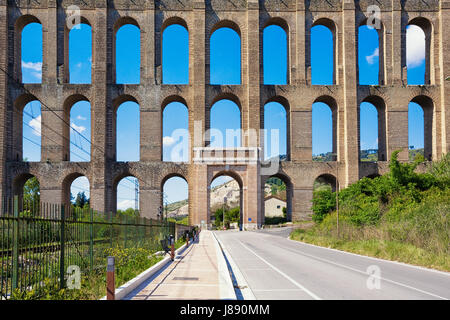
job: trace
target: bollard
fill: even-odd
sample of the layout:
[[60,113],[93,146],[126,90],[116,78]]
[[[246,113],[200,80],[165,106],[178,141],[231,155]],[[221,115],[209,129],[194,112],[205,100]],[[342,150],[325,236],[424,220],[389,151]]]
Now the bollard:
[[111,256],[110,255],[107,259],[107,300],[115,300],[115,258]]
[[171,248],[171,260],[174,261],[175,254],[174,251],[175,253],[174,244],[174,238],[171,234],[170,238]]
[[190,246],[189,245],[189,234],[187,231],[186,236],[186,247]]

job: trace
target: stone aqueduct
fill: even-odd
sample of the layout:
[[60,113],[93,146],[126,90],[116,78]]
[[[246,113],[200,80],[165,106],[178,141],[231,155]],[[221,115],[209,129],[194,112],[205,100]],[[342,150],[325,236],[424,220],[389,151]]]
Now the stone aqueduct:
[[[162,162],[162,111],[169,102],[180,101],[187,106],[189,114],[189,130],[193,136],[194,122],[200,123],[203,131],[209,128],[209,111],[214,102],[226,98],[236,102],[241,111],[241,125],[243,130],[264,128],[264,105],[269,101],[279,101],[287,110],[288,146],[287,161],[282,161],[276,175],[286,182],[288,189],[288,211],[293,220],[309,216],[314,180],[321,175],[337,176],[342,186],[347,185],[365,176],[381,174],[387,170],[387,161],[394,150],[401,149],[400,160],[408,160],[408,102],[415,101],[423,107],[425,122],[425,155],[430,160],[436,160],[450,150],[450,82],[445,80],[450,74],[450,0],[195,0],[29,0],[0,0],[0,85],[1,197],[8,197],[20,193],[27,178],[34,174],[40,182],[42,202],[67,202],[70,185],[75,178],[84,175],[90,180],[91,207],[103,211],[115,210],[117,182],[129,174],[140,180],[140,210],[144,216],[156,217],[161,200],[161,190],[165,181],[172,176],[184,177],[189,187],[189,210],[191,223],[209,222],[209,184],[216,175],[228,174],[237,179],[241,187],[242,214],[247,227],[255,227],[264,220],[263,187],[268,176],[262,175],[260,163],[238,163],[228,166],[214,162],[207,164]],[[222,26],[233,28],[241,36],[241,85],[209,85],[209,38],[213,31]],[[81,9],[82,22],[92,26],[93,44],[92,84],[69,84],[66,15],[66,7],[77,4]],[[357,41],[358,27],[367,20],[368,5],[378,5],[381,10],[379,86],[358,86]],[[164,85],[161,78],[161,64],[162,30],[173,23],[185,25],[189,32],[189,85]],[[115,84],[114,46],[115,32],[126,22],[139,26],[141,33],[141,54],[140,85]],[[270,24],[278,24],[288,33],[288,83],[280,86],[264,85],[262,79],[262,30]],[[140,107],[140,162],[117,162],[115,155],[115,111],[122,101],[136,101]],[[64,122],[73,104],[81,99],[91,102],[93,142],[90,162],[68,162],[69,147],[67,142],[68,130]],[[332,30],[334,41],[334,85],[311,85],[310,50],[310,28],[321,23]],[[21,84],[20,33],[29,22],[40,22],[43,28],[43,71],[41,84]],[[337,155],[337,162],[312,162],[312,103],[325,102],[333,109],[333,150]],[[42,109],[42,137],[41,162],[22,162],[22,131],[20,114],[26,103],[36,98],[47,106]],[[406,86],[406,27],[409,23],[421,26],[426,35],[426,86]],[[379,162],[361,162],[359,158],[359,104],[366,100],[377,106],[379,117]],[[243,136],[242,147],[257,147],[262,144],[258,136],[253,140]],[[207,143],[195,140],[191,147],[191,158],[195,148],[207,147]]]

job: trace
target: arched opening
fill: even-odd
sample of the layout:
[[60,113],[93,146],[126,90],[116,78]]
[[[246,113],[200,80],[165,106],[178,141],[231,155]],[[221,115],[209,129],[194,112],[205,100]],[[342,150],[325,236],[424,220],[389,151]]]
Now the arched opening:
[[41,104],[38,100],[34,100],[27,103],[23,109],[22,114],[22,122],[20,122],[22,129],[22,158],[15,159],[18,161],[41,161],[41,123],[42,119],[41,110]]
[[360,161],[370,161],[375,162],[379,160],[378,152],[379,138],[378,117],[379,117],[377,109],[372,103],[368,102],[362,102],[360,106],[360,110],[359,114],[360,118]]
[[119,105],[115,113],[116,119],[115,123],[116,125],[115,129],[116,141],[116,161],[139,161],[140,157],[140,107],[135,101],[125,101]]
[[70,83],[75,83],[79,84],[86,83],[91,83],[92,59],[92,29],[90,25],[86,23],[81,23],[72,27],[69,33],[69,64]]
[[171,102],[164,107],[163,114],[163,142],[162,140],[163,148],[163,161],[174,162],[185,162],[189,161],[190,152],[189,147],[189,130],[188,126],[189,122],[189,116],[187,106],[180,102]]
[[185,26],[178,24],[173,24],[166,27],[162,34],[162,78],[163,84],[189,84],[189,32]]
[[224,228],[228,229],[238,229],[242,230],[243,221],[242,204],[242,184],[240,180],[236,175],[227,173],[219,173],[211,180],[209,191],[209,216],[211,225],[219,230]]
[[141,58],[140,35],[140,30],[138,25],[133,21],[129,21],[132,22],[120,26],[115,35],[115,77],[117,84],[140,84],[140,64]]
[[213,104],[210,112],[209,146],[212,147],[227,147],[225,148],[241,147],[241,114],[239,106],[233,101],[226,99],[222,99]]
[[127,216],[140,216],[139,203],[139,183],[138,179],[133,176],[129,175],[121,178],[120,180],[116,182],[115,189],[113,193],[116,197],[114,203],[116,207],[114,211],[117,213],[126,215]]
[[240,34],[234,30],[228,27],[221,27],[213,32],[210,38],[210,83],[220,85],[241,85],[241,43]]
[[66,179],[65,183],[67,184],[68,193],[68,198],[66,198],[66,203],[70,203],[70,207],[69,216],[76,218],[87,218],[89,213],[90,205],[90,184],[88,179],[86,176],[78,174],[73,174]]
[[[37,178],[34,175],[26,173],[28,174],[21,174],[13,180],[13,196],[18,196],[19,212],[25,211],[29,211],[31,215],[39,215],[40,211],[40,184]],[[7,213],[12,212],[13,205],[12,200],[14,199],[10,199],[11,201],[3,206]]]
[[335,50],[336,46],[335,35],[335,26],[333,22],[327,19],[319,19],[313,26],[311,29],[311,46],[310,50],[311,68],[311,83],[314,85],[333,85],[335,82]]
[[358,59],[359,81],[359,85],[379,85],[380,58],[380,42],[378,33],[376,29],[370,26],[363,24],[358,29]]
[[407,81],[408,85],[419,85],[430,84],[431,74],[432,70],[431,68],[432,50],[433,48],[431,44],[432,39],[432,27],[430,22],[424,18],[415,18],[406,26],[406,55],[407,77]]
[[188,183],[184,177],[175,175],[170,177],[163,181],[162,188],[162,206],[163,210],[164,218],[184,224],[188,224],[189,220],[189,192]]
[[262,206],[264,209],[264,224],[277,224],[292,221],[292,185],[288,178],[280,175],[275,175],[266,179],[264,187],[264,205]]
[[287,145],[288,139],[288,128],[287,111],[283,105],[278,102],[268,102],[264,107],[264,159],[266,160],[277,156],[280,160],[284,160],[288,159]]
[[19,56],[21,68],[22,83],[42,83],[43,48],[43,38],[42,25],[35,18],[23,28],[21,34],[20,45],[21,51]]
[[315,192],[317,191],[328,190],[334,193],[339,186],[340,185],[337,185],[338,181],[336,181],[336,177],[334,175],[330,174],[322,174],[315,179],[313,187],[313,191]]
[[336,161],[337,157],[337,112],[337,108],[334,101],[326,98],[318,98],[312,106],[312,157],[313,161]]
[[263,60],[264,84],[273,85],[284,85],[288,83],[288,55],[287,32],[282,27],[273,24],[264,28],[263,35]]
[[408,111],[408,134],[409,156],[410,160],[413,160],[417,154],[422,154],[424,158],[431,161],[432,159],[433,148],[432,144],[433,124],[434,120],[433,113],[433,103],[430,98],[423,96],[418,96],[409,102]]
[[313,189],[312,209],[314,213],[312,217],[313,221],[318,222],[323,220],[327,214],[336,209],[336,190],[340,188],[340,184],[334,175],[326,173],[319,176],[314,180]]
[[[69,157],[70,161],[89,162],[91,153],[91,107],[89,101],[85,100],[80,100],[72,105],[70,109],[70,146],[70,155]],[[65,130],[69,130],[68,126],[66,126]]]
[[360,137],[360,161],[387,161],[386,140],[386,107],[383,99],[377,96],[369,96],[363,100],[360,106],[359,113],[360,121],[359,125]]

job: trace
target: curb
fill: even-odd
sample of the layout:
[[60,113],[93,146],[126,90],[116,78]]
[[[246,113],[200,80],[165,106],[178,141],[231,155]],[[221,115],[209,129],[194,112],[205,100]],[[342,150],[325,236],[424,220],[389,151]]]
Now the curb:
[[[164,267],[171,262],[170,256],[168,256],[140,274],[134,278],[130,280],[118,288],[116,288],[115,295],[115,300],[121,300],[129,294],[135,289],[149,278],[159,271]],[[175,251],[175,255],[180,254],[187,248],[185,243],[180,248]],[[105,296],[98,300],[106,300],[106,296]]]
[[240,290],[243,300],[257,300],[247,282],[242,274],[240,270],[223,244],[219,239],[213,231],[213,234],[221,249],[224,259],[228,262],[227,266],[229,274],[233,281],[233,289],[236,296],[236,290]]
[[215,232],[209,231],[212,233],[216,250],[217,257],[218,263],[218,270],[220,294],[220,300],[237,300],[237,298],[228,268],[225,258],[220,245],[217,238],[214,233]]

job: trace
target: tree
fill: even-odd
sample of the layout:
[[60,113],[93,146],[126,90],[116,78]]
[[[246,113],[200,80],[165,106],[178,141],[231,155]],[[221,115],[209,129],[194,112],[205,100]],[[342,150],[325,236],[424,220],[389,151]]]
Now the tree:
[[74,206],[76,207],[83,208],[87,205],[89,206],[90,201],[85,194],[84,190],[83,192],[79,192],[76,197]]
[[24,186],[23,193],[23,198],[24,202],[26,202],[39,203],[40,199],[40,186],[38,181],[37,178],[33,177],[29,179],[28,179]]

